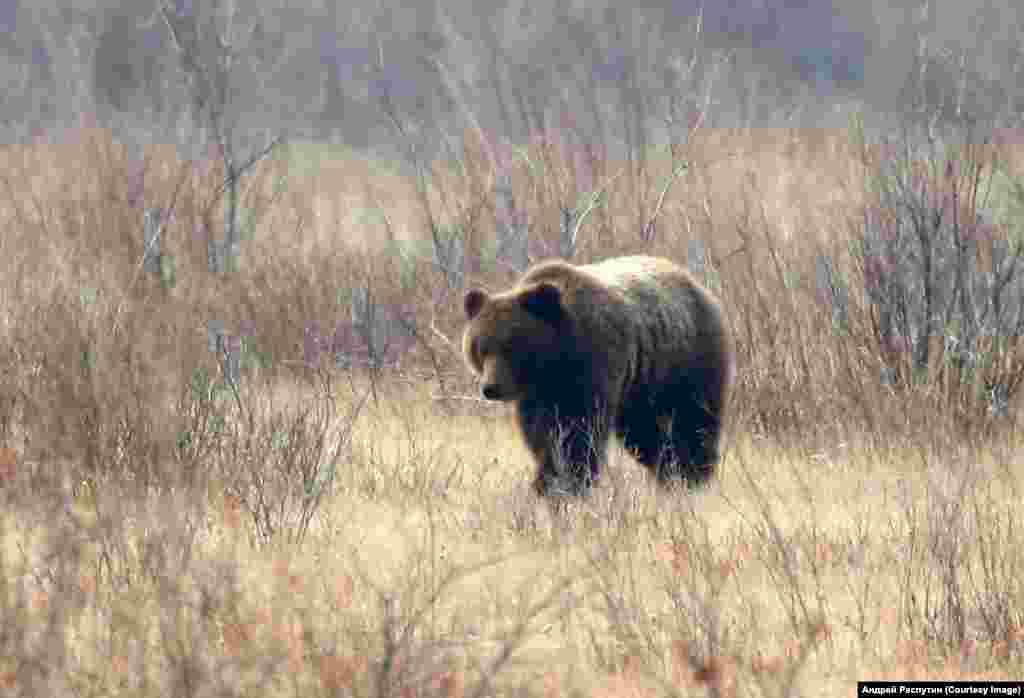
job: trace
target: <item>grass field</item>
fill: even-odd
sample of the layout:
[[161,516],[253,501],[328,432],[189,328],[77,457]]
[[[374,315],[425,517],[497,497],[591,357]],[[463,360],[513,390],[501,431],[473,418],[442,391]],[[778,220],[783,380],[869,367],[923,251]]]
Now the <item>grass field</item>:
[[[593,495],[556,511],[530,494],[533,466],[506,407],[482,403],[451,345],[461,327],[460,300],[421,260],[400,269],[386,242],[417,239],[427,212],[474,235],[475,159],[457,176],[438,166],[428,205],[394,169],[338,159],[284,170],[278,161],[255,173],[244,198],[252,219],[239,273],[219,278],[207,273],[201,228],[216,172],[203,175],[156,151],[147,162],[146,198],[176,204],[163,246],[174,272],[142,273],[139,211],[123,202],[125,155],[101,133],[81,133],[67,143],[5,151],[0,277],[0,694],[15,696],[719,696],[850,695],[862,679],[1020,679],[1024,674],[1024,440],[1017,429],[1019,396],[1006,416],[988,421],[948,397],[956,387],[940,366],[920,389],[901,393],[878,379],[881,364],[869,339],[870,309],[856,292],[864,271],[848,252],[849,231],[863,201],[861,162],[841,132],[709,133],[691,146],[689,174],[665,205],[664,234],[651,251],[682,259],[688,238],[702,238],[716,260],[717,287],[737,338],[740,365],[719,480],[699,492],[663,491],[618,447]],[[365,283],[386,302],[408,301],[421,329],[416,345],[379,375],[302,360],[311,322],[330,328],[349,312],[338,291]],[[629,235],[639,178],[612,187],[580,255],[588,259],[637,249]],[[850,329],[837,334],[812,285],[814,257],[830,252],[851,284]],[[205,330],[217,318],[244,342],[240,391],[224,388]],[[522,176],[516,191],[542,232],[566,179]],[[470,280],[498,288],[510,280],[497,271]],[[403,273],[415,273],[415,285],[397,287]]]

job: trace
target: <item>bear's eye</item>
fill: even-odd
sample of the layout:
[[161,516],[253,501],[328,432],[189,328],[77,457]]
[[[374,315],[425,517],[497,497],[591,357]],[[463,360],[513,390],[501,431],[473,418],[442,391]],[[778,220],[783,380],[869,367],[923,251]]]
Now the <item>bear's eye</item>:
[[497,354],[507,351],[507,342],[495,339],[488,339],[480,342],[478,349],[481,357],[491,356]]

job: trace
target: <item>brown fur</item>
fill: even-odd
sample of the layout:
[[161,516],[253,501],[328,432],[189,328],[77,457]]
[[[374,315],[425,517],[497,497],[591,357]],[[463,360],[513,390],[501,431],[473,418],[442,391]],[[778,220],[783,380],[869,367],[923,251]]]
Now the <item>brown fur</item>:
[[539,466],[535,487],[540,494],[584,493],[597,478],[612,432],[621,437],[626,448],[664,482],[681,479],[696,485],[712,476],[719,458],[718,449],[722,416],[733,371],[733,354],[718,302],[686,270],[665,259],[637,256],[610,259],[595,265],[575,266],[558,260],[541,263],[527,272],[513,290],[491,296],[477,289],[466,293],[465,308],[469,323],[463,336],[463,349],[471,369],[481,378],[485,398],[516,402],[520,429]]

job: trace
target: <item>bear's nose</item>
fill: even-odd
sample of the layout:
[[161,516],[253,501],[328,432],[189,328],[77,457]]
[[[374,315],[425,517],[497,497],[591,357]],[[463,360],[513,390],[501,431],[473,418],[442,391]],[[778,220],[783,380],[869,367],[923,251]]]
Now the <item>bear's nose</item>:
[[492,400],[497,400],[501,397],[501,392],[498,386],[493,384],[489,384],[482,387],[482,393],[485,399]]

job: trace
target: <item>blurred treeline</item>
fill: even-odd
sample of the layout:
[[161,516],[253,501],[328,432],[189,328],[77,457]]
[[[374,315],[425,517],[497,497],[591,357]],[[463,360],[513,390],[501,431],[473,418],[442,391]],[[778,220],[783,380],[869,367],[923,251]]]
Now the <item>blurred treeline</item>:
[[396,142],[395,121],[380,109],[400,115],[407,148],[412,125],[421,148],[437,147],[438,136],[469,120],[517,142],[552,108],[572,110],[589,140],[630,148],[660,137],[668,100],[692,100],[708,126],[843,125],[849,105],[884,119],[926,101],[928,114],[990,119],[1012,118],[1024,108],[1024,12],[1016,0],[864,0],[776,0],[599,2],[446,0],[438,3],[399,3],[260,0],[3,0],[0,5],[0,46],[5,80],[0,118],[8,142],[84,117],[147,140],[199,143],[189,111],[194,102],[193,79],[160,11],[161,5],[182,19],[193,17],[206,39],[227,42],[232,59],[230,104],[245,132],[285,132],[299,137],[336,140],[361,149]]

